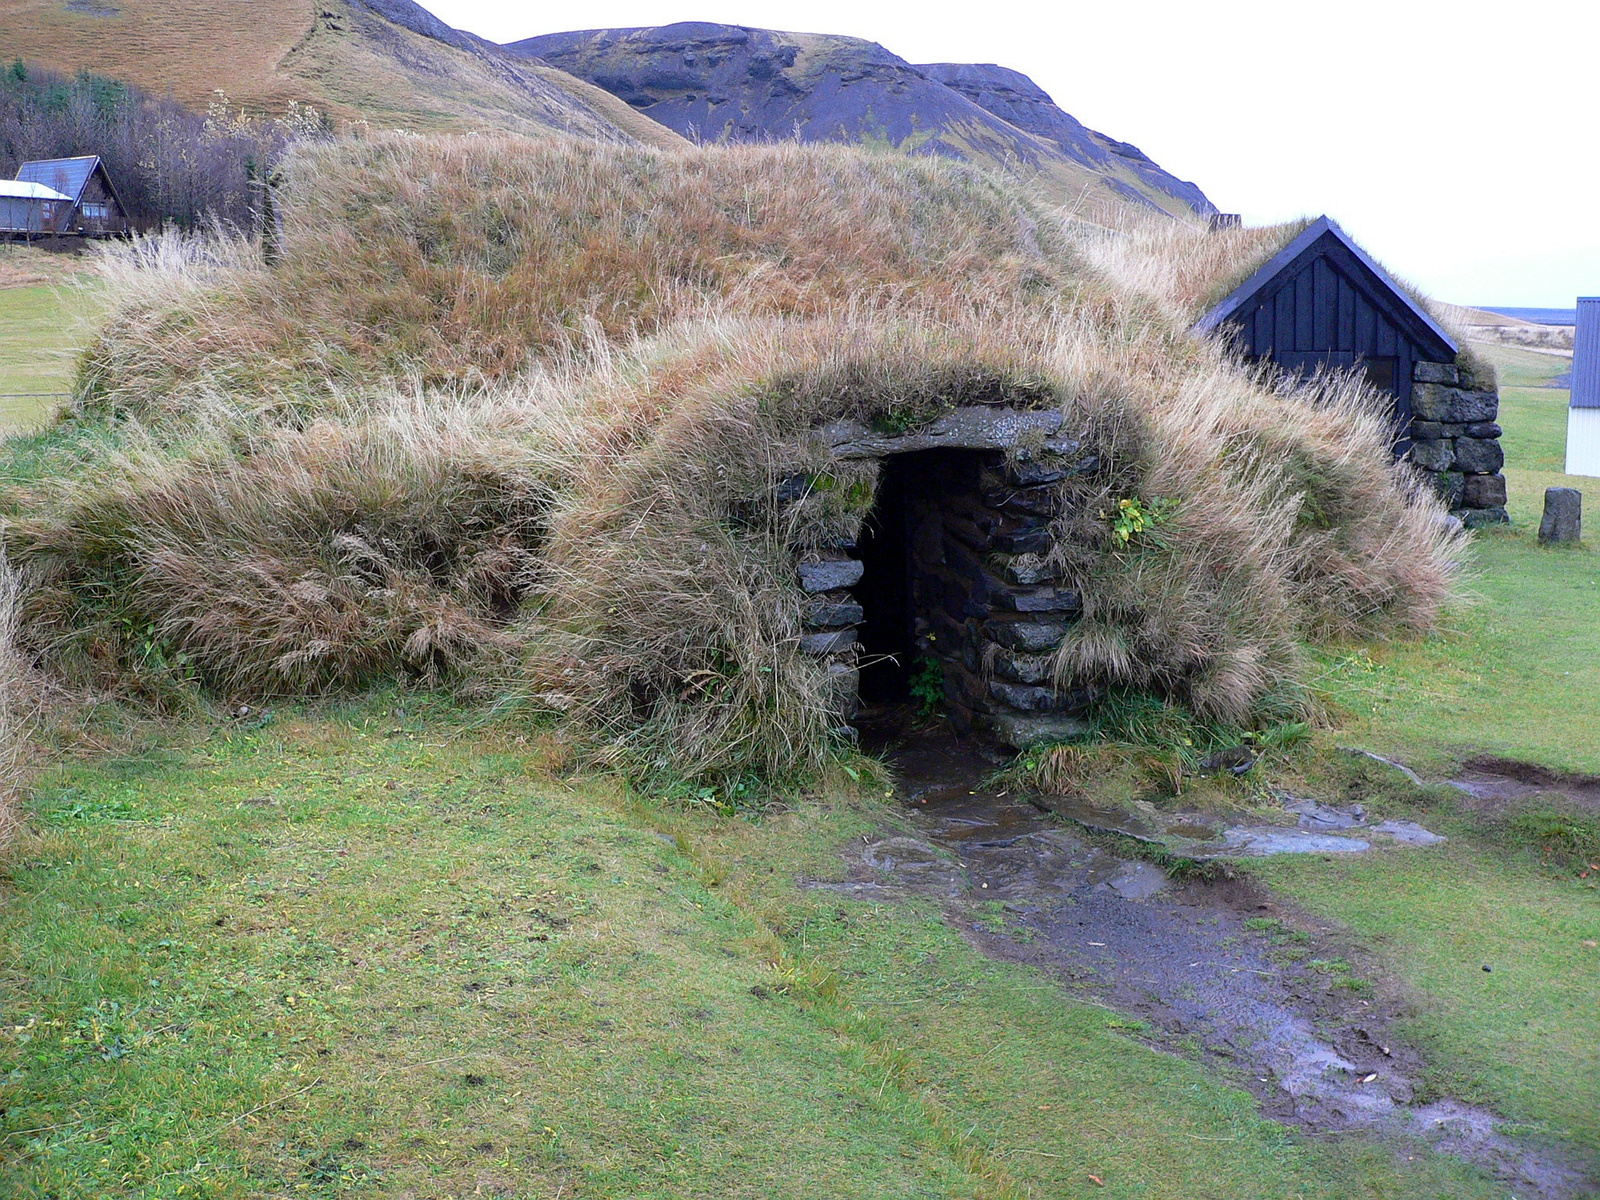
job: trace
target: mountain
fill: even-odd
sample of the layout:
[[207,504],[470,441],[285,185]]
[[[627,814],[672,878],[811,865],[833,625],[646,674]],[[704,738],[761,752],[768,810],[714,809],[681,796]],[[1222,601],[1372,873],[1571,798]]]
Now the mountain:
[[942,155],[1029,176],[1057,199],[1093,209],[1130,202],[1189,217],[1216,211],[1199,188],[1164,171],[1134,147],[1088,129],[1058,107],[1029,77],[999,66],[948,64],[914,66],[873,42],[840,36],[800,34],[690,21],[656,28],[609,29],[549,34],[513,43],[506,48],[588,80],[678,133],[699,140],[755,141],[785,139],[860,142],[917,154]]
[[493,128],[535,133],[559,130],[616,140],[682,146],[682,139],[594,85],[446,25],[410,0],[68,0],[4,0],[0,26],[0,55],[71,73],[84,70],[120,79],[203,110],[220,89],[234,102],[276,113],[292,101],[309,103],[344,120],[364,119],[377,126],[429,131]]
[[1049,95],[1025,74],[993,64],[940,64],[920,64],[917,69],[1017,128],[1050,142],[1071,160],[1098,171],[1130,171],[1147,186],[1184,203],[1199,216],[1217,211],[1197,185],[1176,178],[1153,162],[1136,147],[1090,129],[1055,104]]

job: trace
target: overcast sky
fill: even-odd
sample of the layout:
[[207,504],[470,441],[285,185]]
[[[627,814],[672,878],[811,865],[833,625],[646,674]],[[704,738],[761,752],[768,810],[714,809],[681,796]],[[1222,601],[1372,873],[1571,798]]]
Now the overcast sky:
[[1198,183],[1218,206],[1254,224],[1328,212],[1390,268],[1438,298],[1457,303],[1567,307],[1578,294],[1600,294],[1600,106],[1594,102],[1600,54],[1600,0],[1551,0],[1541,3],[1416,0],[1168,0],[947,3],[942,0],[594,0],[567,5],[488,0],[421,0],[447,22],[500,42],[572,28],[655,25],[697,19],[793,31],[847,34],[876,41],[910,62],[994,62],[1025,72],[1083,123],[1140,147],[1167,170]]

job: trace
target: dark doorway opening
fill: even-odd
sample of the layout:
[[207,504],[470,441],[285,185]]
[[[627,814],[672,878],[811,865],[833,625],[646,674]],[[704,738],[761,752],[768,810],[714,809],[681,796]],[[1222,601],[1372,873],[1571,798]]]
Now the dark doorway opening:
[[[874,505],[858,540],[858,553],[865,570],[855,592],[865,614],[859,636],[863,654],[860,677],[860,697],[866,705],[900,704],[908,699],[911,678],[931,636],[943,655],[955,652],[973,597],[966,588],[955,586],[944,567],[947,563],[946,522],[970,518],[979,501],[979,478],[984,455],[975,451],[933,450],[890,456],[883,461]],[[972,579],[976,562],[958,574]]]

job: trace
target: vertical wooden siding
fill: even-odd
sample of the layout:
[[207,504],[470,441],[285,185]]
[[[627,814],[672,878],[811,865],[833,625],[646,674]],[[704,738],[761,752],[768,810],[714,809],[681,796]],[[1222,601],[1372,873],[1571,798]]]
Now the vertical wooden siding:
[[1357,273],[1338,261],[1338,251],[1317,254],[1260,296],[1251,309],[1233,316],[1241,331],[1243,348],[1254,358],[1270,358],[1278,362],[1298,361],[1305,355],[1327,355],[1331,365],[1346,366],[1361,358],[1394,357],[1398,423],[1403,429],[1411,414],[1413,366],[1419,357],[1419,348],[1351,279]]

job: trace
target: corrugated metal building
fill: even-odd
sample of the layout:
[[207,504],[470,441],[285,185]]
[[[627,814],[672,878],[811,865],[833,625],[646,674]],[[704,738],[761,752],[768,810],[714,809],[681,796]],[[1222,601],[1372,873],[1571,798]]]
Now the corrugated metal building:
[[50,236],[68,228],[74,208],[71,198],[40,183],[14,180],[0,180],[0,233],[28,236]]
[[1577,301],[1575,340],[1567,438],[1565,470],[1567,474],[1600,477],[1600,297],[1580,297]]
[[31,161],[22,164],[17,173],[17,181],[38,183],[68,197],[73,206],[69,229],[61,230],[92,236],[127,232],[129,225],[126,210],[100,157],[95,155]]

